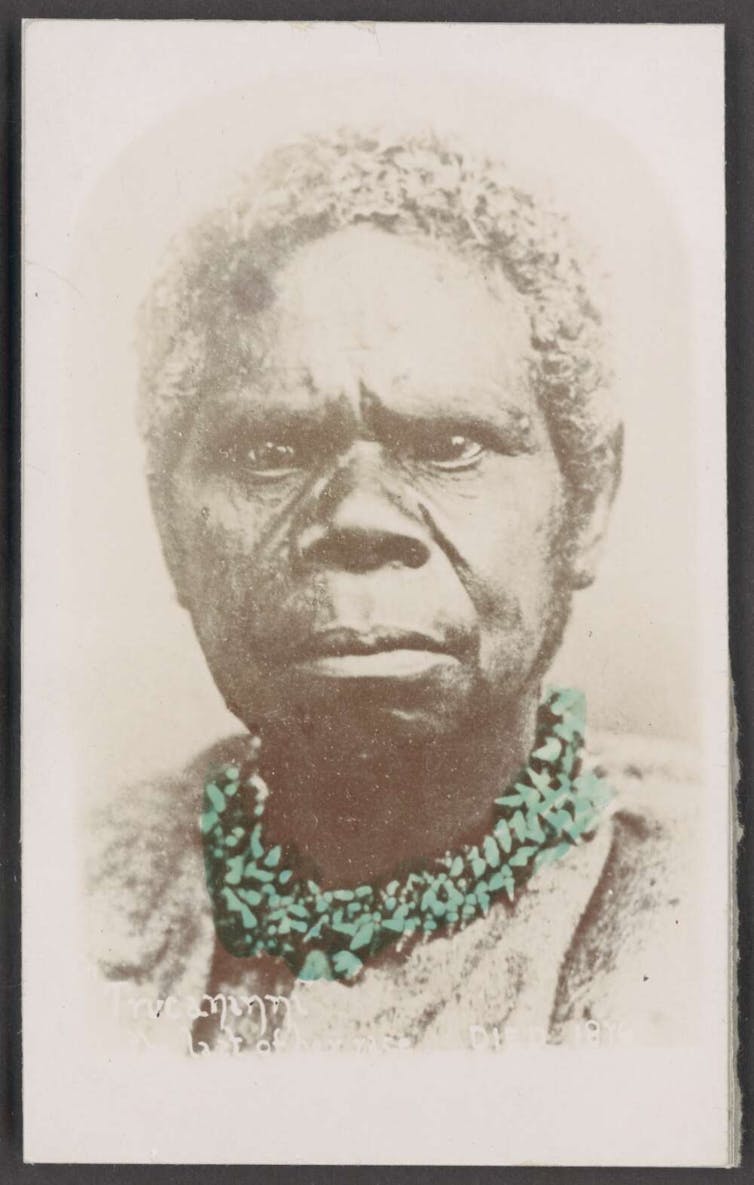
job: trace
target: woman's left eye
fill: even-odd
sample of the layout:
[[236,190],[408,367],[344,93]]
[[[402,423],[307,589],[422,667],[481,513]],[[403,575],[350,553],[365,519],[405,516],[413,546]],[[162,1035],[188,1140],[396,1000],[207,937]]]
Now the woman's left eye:
[[436,468],[447,470],[460,469],[473,466],[486,452],[485,446],[478,440],[460,433],[433,434],[413,443],[410,449],[410,454],[412,458],[431,465]]

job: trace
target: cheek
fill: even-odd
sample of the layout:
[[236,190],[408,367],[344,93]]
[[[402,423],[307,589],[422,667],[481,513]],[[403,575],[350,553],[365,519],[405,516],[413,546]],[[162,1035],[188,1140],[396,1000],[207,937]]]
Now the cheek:
[[486,573],[491,588],[496,588],[504,600],[507,589],[525,601],[536,601],[547,596],[555,574],[554,570],[559,540],[562,533],[562,501],[547,483],[533,483],[515,491],[516,497],[506,498],[494,513],[492,528],[488,536],[489,544],[484,557],[480,555],[480,565]]
[[561,541],[564,524],[564,487],[555,457],[539,454],[535,457],[501,458],[477,489],[443,500],[442,510],[448,536],[457,550],[469,592],[477,612],[484,645],[484,633],[515,632],[533,636],[539,632],[549,614],[559,576]]
[[253,501],[237,491],[221,487],[219,483],[200,483],[185,481],[178,486],[176,524],[180,537],[185,588],[197,631],[204,640],[230,642],[238,629],[254,625],[247,619],[250,612],[263,623],[285,597],[289,528],[286,507],[291,498],[284,500],[279,492],[273,497],[261,497]]

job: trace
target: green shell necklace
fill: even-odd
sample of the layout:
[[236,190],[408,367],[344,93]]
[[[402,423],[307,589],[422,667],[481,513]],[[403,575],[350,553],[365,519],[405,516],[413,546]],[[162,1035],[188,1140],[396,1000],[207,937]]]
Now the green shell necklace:
[[429,865],[383,884],[323,890],[315,881],[297,876],[295,851],[264,842],[263,817],[269,789],[260,772],[261,739],[250,737],[248,757],[240,764],[229,764],[211,771],[206,781],[200,826],[204,847],[206,877],[219,942],[231,956],[249,958],[265,953],[282,958],[300,979],[354,979],[368,960],[390,944],[401,944],[412,937],[452,932],[487,914],[496,899],[512,900],[533,873],[564,855],[595,829],[600,813],[613,792],[597,774],[581,769],[586,710],[582,693],[569,689],[551,688],[538,711],[536,740],[528,765],[495,801],[495,826],[480,843],[449,852]]

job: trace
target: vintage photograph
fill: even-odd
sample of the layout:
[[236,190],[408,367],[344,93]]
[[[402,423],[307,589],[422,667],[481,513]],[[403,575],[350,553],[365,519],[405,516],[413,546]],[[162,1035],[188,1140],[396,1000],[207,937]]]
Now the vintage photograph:
[[[63,786],[68,948],[89,1052],[176,1074],[284,1074],[304,1057],[365,1065],[427,1066],[420,1054],[463,1055],[495,1082],[522,1058],[561,1057],[654,1057],[671,1084],[687,1058],[711,1071],[697,1103],[710,1119],[697,1144],[725,1160],[732,954],[730,946],[731,792],[726,648],[722,142],[722,41],[718,30],[508,26],[200,26],[101,22],[31,22],[27,29],[25,444],[27,487],[25,651],[38,714],[27,691],[26,739],[25,818],[31,879],[54,841],[37,808],[50,768]],[[72,97],[54,146],[50,104],[63,85],[43,69],[66,42],[99,97],[79,124],[68,221],[45,189],[83,102]],[[674,134],[695,82],[684,55],[715,84],[680,148]],[[40,584],[43,541],[55,535],[57,572]],[[52,315],[64,363],[56,370],[41,324]],[[36,951],[46,924],[32,894],[28,928]],[[653,1155],[671,1164],[676,1115]]]
[[581,689],[545,686],[577,591],[593,582],[622,466],[623,428],[601,356],[603,320],[561,216],[541,208],[499,161],[477,160],[440,139],[349,128],[287,144],[267,157],[239,194],[192,229],[146,297],[140,316],[140,414],[152,508],[179,605],[187,610],[212,679],[244,732],[202,752],[184,770],[125,792],[97,832],[108,844],[93,889],[104,888],[115,917],[100,920],[107,975],[153,986],[154,997],[222,998],[192,1025],[201,1041],[311,1040],[465,1044],[474,1030],[492,1033],[524,1016],[559,1041],[586,1021],[619,1022],[670,1037],[684,1017],[674,995],[657,999],[684,966],[683,883],[695,797],[691,771],[660,743],[627,745],[609,735],[590,761]]

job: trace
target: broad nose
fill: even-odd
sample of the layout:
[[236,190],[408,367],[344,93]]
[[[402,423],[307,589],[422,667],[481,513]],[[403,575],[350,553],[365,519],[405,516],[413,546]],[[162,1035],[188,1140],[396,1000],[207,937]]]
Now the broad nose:
[[316,496],[313,511],[298,540],[298,555],[303,562],[321,567],[357,572],[367,572],[388,565],[401,565],[415,570],[428,561],[430,553],[423,522],[401,506],[396,493],[387,488],[381,447],[375,442],[357,441]]

